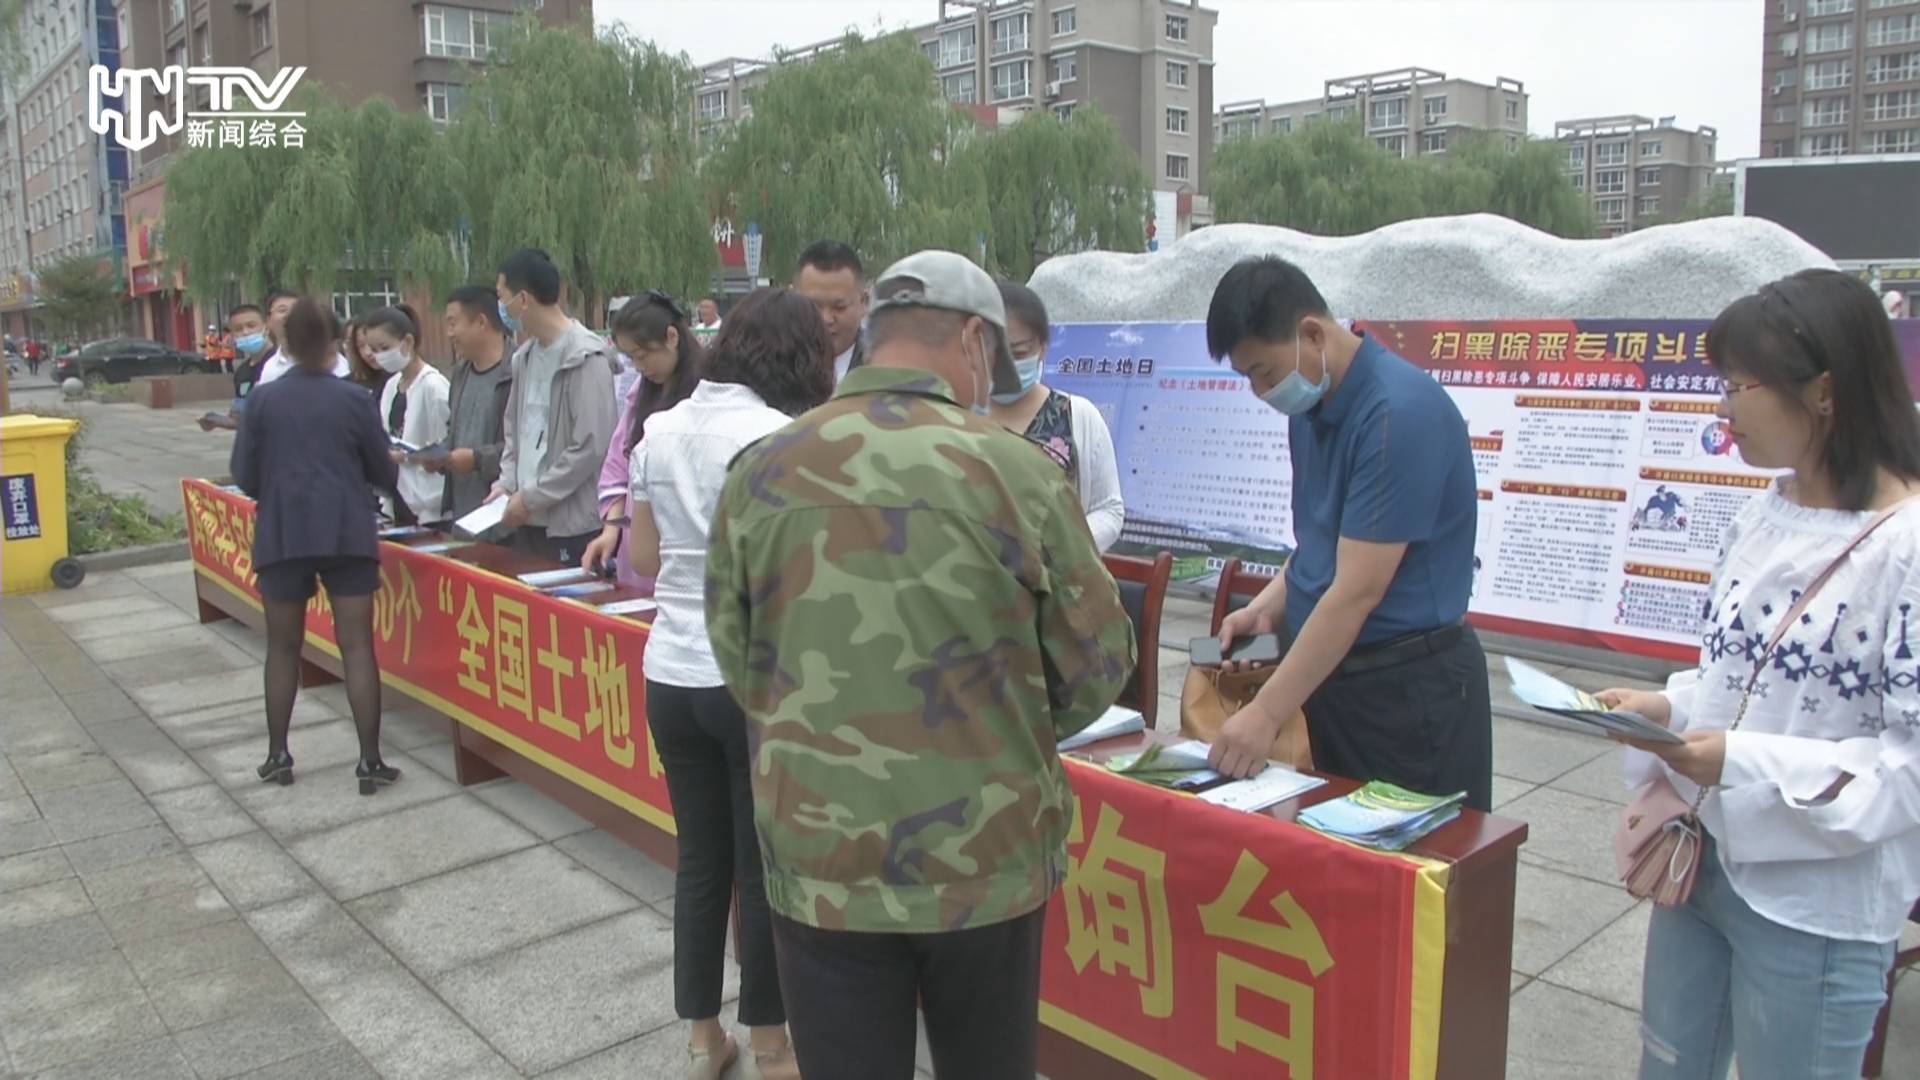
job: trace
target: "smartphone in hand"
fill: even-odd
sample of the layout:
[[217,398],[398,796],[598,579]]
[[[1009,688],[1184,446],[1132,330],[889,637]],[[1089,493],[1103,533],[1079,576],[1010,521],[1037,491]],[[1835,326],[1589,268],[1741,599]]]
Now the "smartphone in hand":
[[1228,660],[1259,665],[1277,663],[1281,656],[1279,638],[1274,633],[1235,638],[1224,657],[1216,637],[1196,637],[1190,640],[1189,651],[1192,665],[1202,667],[1219,667]]

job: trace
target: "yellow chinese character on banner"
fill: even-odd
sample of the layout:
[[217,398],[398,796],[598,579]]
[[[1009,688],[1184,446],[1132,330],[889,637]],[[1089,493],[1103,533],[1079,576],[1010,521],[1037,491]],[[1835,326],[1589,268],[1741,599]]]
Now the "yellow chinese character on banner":
[[1709,334],[1703,331],[1696,334],[1693,355],[1695,359],[1705,361],[1709,360],[1707,347]]
[[1492,332],[1471,332],[1465,335],[1465,343],[1463,359],[1470,361],[1489,361],[1493,359],[1496,334]]
[[627,668],[619,659],[612,634],[603,634],[603,644],[596,644],[591,628],[583,628],[585,648],[580,668],[587,692],[585,726],[587,733],[602,732],[604,753],[610,761],[623,768],[632,768],[635,758],[635,748],[631,739],[631,715],[629,707]]
[[1575,338],[1573,351],[1574,359],[1587,362],[1597,362],[1605,359],[1607,354],[1607,335],[1599,332],[1579,332]]
[[[489,628],[481,613],[474,587],[467,583],[461,609],[456,625],[456,633],[461,643],[458,659],[459,669],[456,680],[462,688],[483,698],[492,698],[492,685],[483,678],[487,670],[487,657],[484,651],[489,642]],[[451,609],[450,598],[446,608]]]
[[1498,359],[1503,362],[1524,362],[1528,359],[1532,343],[1532,334],[1528,332],[1509,332],[1500,334],[1498,349]]
[[[1097,955],[1101,972],[1112,975],[1122,967],[1138,984],[1143,1015],[1163,1019],[1171,1016],[1174,1002],[1173,955],[1165,886],[1165,853],[1119,835],[1124,816],[1111,805],[1103,805],[1092,837],[1079,860],[1069,855],[1064,897],[1068,930],[1067,955],[1078,973]],[[1069,842],[1079,843],[1083,830],[1077,806]],[[1087,920],[1083,905],[1092,906],[1092,920]]]
[[1442,331],[1434,334],[1432,339],[1430,360],[1458,360],[1462,335],[1457,331]]
[[1621,332],[1616,334],[1614,352],[1616,360],[1623,362],[1638,362],[1646,360],[1648,355],[1649,335],[1646,331]]
[[1683,362],[1687,355],[1688,334],[1684,331],[1671,335],[1657,331],[1654,337],[1654,348],[1652,359],[1657,362],[1669,362],[1674,363]]
[[540,723],[576,741],[581,737],[580,725],[564,716],[564,680],[574,674],[575,666],[572,660],[557,650],[559,639],[556,614],[548,613],[548,641],[546,646],[536,651],[535,658],[539,666],[549,673],[552,707],[541,706],[536,713]]
[[1571,334],[1564,332],[1543,332],[1538,335],[1539,347],[1538,360],[1545,362],[1559,362],[1566,360],[1568,346]]
[[501,706],[518,712],[528,720],[532,719],[533,711],[529,667],[530,648],[527,632],[528,609],[526,604],[496,593],[493,598],[494,642],[494,699]]
[[393,576],[384,564],[380,570],[381,587],[375,594],[373,619],[375,628],[382,641],[391,642],[398,621],[404,627],[402,663],[410,662],[413,627],[423,613],[410,567],[403,561],[398,564],[398,586],[394,584]]
[[[1314,987],[1223,952],[1216,955],[1216,1041],[1221,1048],[1233,1053],[1243,1044],[1289,1066],[1289,1075],[1299,1080],[1313,1080]],[[1268,868],[1249,852],[1243,851],[1226,886],[1216,899],[1197,908],[1206,933],[1301,961],[1316,979],[1333,966],[1333,960],[1313,920],[1289,892],[1283,892],[1268,903],[1278,921],[1271,921],[1246,915],[1247,904],[1267,878]],[[1238,996],[1244,990],[1285,1005],[1289,1019],[1289,1032],[1280,1034],[1239,1017]]]

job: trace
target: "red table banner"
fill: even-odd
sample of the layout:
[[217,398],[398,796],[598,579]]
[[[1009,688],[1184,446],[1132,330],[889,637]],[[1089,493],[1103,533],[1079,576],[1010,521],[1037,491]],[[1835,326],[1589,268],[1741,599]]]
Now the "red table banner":
[[[1365,851],[1288,823],[1227,810],[1069,760],[1076,805],[1065,885],[1049,903],[1042,975],[1042,1023],[1150,1076],[1172,1078],[1430,1078],[1435,1075],[1446,939],[1446,868],[1416,859]],[[648,624],[609,616],[460,561],[383,543],[381,591],[375,597],[376,648],[386,686],[438,711],[670,834],[674,825],[662,771],[646,730],[642,657]],[[203,481],[183,482],[195,572],[251,607],[260,604],[250,559],[254,508],[249,499]],[[337,657],[325,592],[308,605],[308,644]]]

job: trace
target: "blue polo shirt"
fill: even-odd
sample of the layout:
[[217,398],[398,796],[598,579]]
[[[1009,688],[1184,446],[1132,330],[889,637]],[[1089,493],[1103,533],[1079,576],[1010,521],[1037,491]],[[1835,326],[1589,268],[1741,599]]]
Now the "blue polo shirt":
[[1286,622],[1296,636],[1334,579],[1338,539],[1409,544],[1385,597],[1368,617],[1356,642],[1364,645],[1457,622],[1465,616],[1471,587],[1477,516],[1477,485],[1466,423],[1448,393],[1430,375],[1366,337],[1340,385],[1314,409],[1289,421],[1296,550],[1287,564]]

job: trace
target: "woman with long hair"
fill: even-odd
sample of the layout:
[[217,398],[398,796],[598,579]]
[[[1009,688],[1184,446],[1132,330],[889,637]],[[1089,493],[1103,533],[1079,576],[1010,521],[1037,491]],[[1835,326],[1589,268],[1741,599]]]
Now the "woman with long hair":
[[650,729],[663,766],[678,825],[674,914],[676,1011],[691,1023],[688,1075],[696,1080],[717,1080],[739,1053],[719,1019],[730,898],[738,886],[741,985],[737,1019],[750,1030],[743,1077],[798,1077],[787,1035],[751,795],[746,718],[724,685],[707,637],[704,598],[709,528],[730,462],[739,451],[831,396],[832,354],[823,323],[814,304],[788,289],[763,289],[748,297],[723,325],[706,357],[702,380],[685,401],[647,419],[631,460],[630,562],[641,576],[656,576],[657,612],[643,658]]
[[1838,270],[1808,270],[1766,286],[1722,311],[1708,332],[1706,350],[1722,384],[1719,410],[1746,465],[1788,471],[1739,513],[1726,534],[1705,607],[1705,629],[1698,667],[1671,678],[1663,692],[1608,690],[1600,699],[1670,727],[1681,743],[1635,743],[1627,762],[1629,782],[1698,807],[1700,856],[1686,901],[1653,910],[1644,963],[1642,1080],[1721,1080],[1735,1057],[1743,1080],[1836,1080],[1857,1077],[1875,1018],[1886,998],[1888,965],[1920,885],[1920,502],[1920,420],[1889,322],[1870,288]]
[[373,639],[373,598],[381,581],[372,489],[391,490],[398,474],[369,391],[334,375],[337,320],[331,311],[309,298],[299,298],[284,319],[281,343],[294,365],[285,376],[251,391],[232,453],[231,472],[240,488],[257,503],[253,557],[267,630],[265,689],[269,751],[257,774],[263,781],[292,784],[294,762],[288,746],[288,730],[297,688],[307,606],[318,582],[326,586],[360,752],[356,775],[363,796],[399,779],[399,770],[384,764],[380,751],[381,686]]
[[640,376],[630,386],[625,407],[606,454],[599,480],[603,532],[584,549],[581,566],[588,569],[615,568],[622,585],[650,590],[653,582],[635,573],[630,560],[619,557],[629,515],[629,459],[642,434],[645,419],[686,399],[700,380],[700,349],[684,308],[670,294],[656,289],[628,301],[616,314],[609,329],[616,348],[631,360]]
[[347,321],[343,329],[343,349],[350,368],[352,381],[379,396],[389,376],[375,363],[374,350],[365,342],[364,331],[365,323],[363,318],[357,317]]

